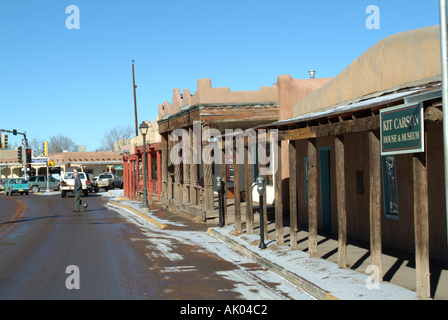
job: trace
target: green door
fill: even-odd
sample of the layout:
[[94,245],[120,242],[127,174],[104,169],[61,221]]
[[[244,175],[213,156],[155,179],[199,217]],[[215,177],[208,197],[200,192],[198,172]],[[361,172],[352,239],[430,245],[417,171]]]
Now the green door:
[[321,206],[321,210],[322,226],[324,231],[331,231],[331,190],[330,151],[330,147],[320,147],[319,150],[320,172],[320,186]]

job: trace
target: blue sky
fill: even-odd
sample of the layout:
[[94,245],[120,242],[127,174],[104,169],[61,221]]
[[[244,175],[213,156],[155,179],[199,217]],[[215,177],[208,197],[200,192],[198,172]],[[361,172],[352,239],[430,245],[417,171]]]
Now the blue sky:
[[[229,87],[231,91],[246,90],[257,90],[262,86],[271,86],[280,74],[288,74],[295,78],[309,78],[308,70],[316,69],[316,77],[335,77],[354,60],[379,40],[396,33],[439,24],[438,0],[382,1],[374,0],[316,1],[294,0],[208,0],[108,0],[72,1],[54,0],[0,0],[0,129],[26,131],[29,140],[35,137],[46,139],[53,135],[62,134],[93,151],[100,146],[100,140],[105,131],[116,125],[134,125],[134,105],[132,85],[132,62],[134,58],[137,91],[138,121],[155,119],[158,113],[158,104],[172,100],[172,90],[189,88],[192,93],[197,89],[197,79],[211,78],[213,87]],[[376,5],[380,10],[380,29],[367,29],[365,23],[370,14],[365,12],[368,5]],[[80,11],[80,29],[66,29],[66,19],[71,15],[65,12],[68,5],[76,5]],[[9,142],[21,144],[21,138],[10,135]]]

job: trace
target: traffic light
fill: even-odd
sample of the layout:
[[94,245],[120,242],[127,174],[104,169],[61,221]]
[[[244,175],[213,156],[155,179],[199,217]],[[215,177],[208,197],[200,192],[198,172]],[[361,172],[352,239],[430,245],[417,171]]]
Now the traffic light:
[[13,135],[17,135],[17,130],[15,129],[13,129]]
[[25,149],[26,151],[26,158],[27,168],[31,167],[29,166],[27,165],[30,164],[31,164],[32,160],[31,153],[31,149]]
[[6,149],[8,148],[8,137],[9,136],[5,135],[3,137],[3,148]]
[[47,141],[43,143],[44,156],[47,157],[48,155],[48,141]]
[[19,147],[17,151],[17,155],[18,161],[21,165],[23,163],[22,160],[22,147]]

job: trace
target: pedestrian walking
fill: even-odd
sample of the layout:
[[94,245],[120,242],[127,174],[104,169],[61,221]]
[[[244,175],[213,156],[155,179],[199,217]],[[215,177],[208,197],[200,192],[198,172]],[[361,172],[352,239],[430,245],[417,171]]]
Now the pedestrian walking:
[[[80,204],[82,204],[81,196],[82,194],[82,183],[80,178],[77,172],[74,172],[75,183],[74,183],[75,205],[75,210],[72,212],[80,212],[79,207]],[[88,205],[86,203],[82,206],[84,206],[84,211],[86,210]]]

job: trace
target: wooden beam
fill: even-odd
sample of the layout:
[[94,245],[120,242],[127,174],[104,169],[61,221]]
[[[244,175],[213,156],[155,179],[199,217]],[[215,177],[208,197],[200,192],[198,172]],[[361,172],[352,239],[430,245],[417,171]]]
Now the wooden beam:
[[427,157],[426,152],[422,153],[417,153],[413,154],[413,174],[414,196],[414,219],[415,241],[415,247],[416,253],[415,257],[416,265],[416,290],[418,298],[430,298],[430,278],[429,255],[429,229],[428,208],[427,163]]
[[282,165],[281,154],[282,156],[281,147],[281,140],[277,140],[272,143],[276,143],[278,147],[278,151],[277,156],[275,160],[273,160],[277,162],[277,169],[274,174],[275,186],[275,227],[276,241],[278,245],[284,245],[283,226],[283,217],[282,194]]
[[304,128],[282,131],[279,132],[279,140],[296,140],[341,135],[345,135],[345,134],[362,132],[374,130],[379,130],[380,122],[379,114],[368,117],[345,121],[312,126]]
[[369,211],[370,223],[370,249],[372,260],[372,265],[376,266],[379,270],[379,278],[381,282],[383,275],[382,270],[382,250],[381,227],[381,206],[380,202],[381,196],[381,163],[380,148],[379,131],[371,131],[367,134],[369,135],[370,165],[370,207]]
[[309,251],[308,249],[309,257],[312,258],[317,257],[317,160],[316,143],[316,139],[309,139],[308,142],[308,218],[309,222],[308,235],[308,243]]
[[337,202],[338,224],[338,267],[343,269],[347,268],[347,255],[346,251],[347,235],[347,225],[346,208],[345,181],[345,159],[344,136],[335,136],[335,151],[336,173],[336,186],[337,184],[336,192]]
[[278,136],[279,140],[298,140],[302,139],[313,138],[317,135],[313,132],[311,132],[311,127],[306,127],[304,128],[295,129],[283,131],[279,131]]
[[290,245],[291,249],[297,249],[297,216],[298,212],[297,199],[297,162],[296,145],[296,141],[292,140],[289,143],[289,184],[290,206]]

